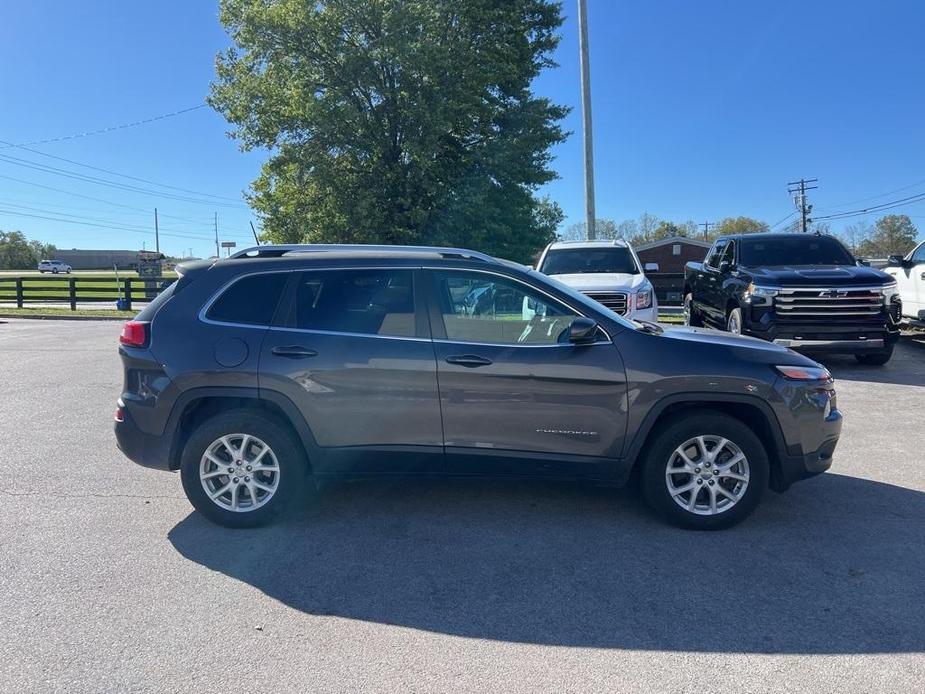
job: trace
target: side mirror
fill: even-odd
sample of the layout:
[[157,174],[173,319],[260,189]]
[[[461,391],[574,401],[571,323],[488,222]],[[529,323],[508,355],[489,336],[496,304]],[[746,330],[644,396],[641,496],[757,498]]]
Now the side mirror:
[[722,260],[719,264],[718,269],[720,273],[724,273],[729,271],[731,267],[731,263],[727,260]]
[[654,262],[649,262],[644,264],[644,271],[646,272],[659,273],[659,264]]
[[903,267],[903,256],[897,254],[893,254],[888,257],[887,264],[888,267]]
[[576,317],[569,326],[568,331],[568,338],[571,343],[576,344],[587,344],[592,343],[597,339],[598,326],[597,322],[592,319],[584,317]]
[[863,258],[858,258],[856,261],[857,266],[871,267],[870,266],[870,262],[867,260]]

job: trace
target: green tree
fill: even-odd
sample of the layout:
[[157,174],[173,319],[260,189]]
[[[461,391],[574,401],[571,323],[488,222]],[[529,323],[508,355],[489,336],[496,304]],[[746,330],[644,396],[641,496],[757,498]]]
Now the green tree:
[[878,219],[870,236],[860,243],[857,250],[858,254],[866,257],[885,258],[892,254],[906,255],[916,244],[918,236],[918,231],[908,215],[887,215]]
[[536,196],[536,189],[557,176],[550,168],[550,147],[566,138],[559,124],[569,110],[531,93],[531,81],[551,65],[562,19],[559,3],[548,0],[320,0],[221,0],[221,19],[236,46],[219,55],[210,101],[234,126],[243,149],[267,148],[272,152],[248,197],[261,215],[267,239],[279,242],[360,242],[464,245],[522,261],[554,237],[563,215],[555,203]]
[[736,234],[741,234],[765,232],[769,230],[769,225],[765,222],[761,221],[745,216],[724,218],[713,227],[708,235],[711,240],[721,236]]
[[55,247],[35,240],[29,241],[23,233],[19,231],[0,232],[0,269],[35,269],[41,259],[49,258],[54,255]]

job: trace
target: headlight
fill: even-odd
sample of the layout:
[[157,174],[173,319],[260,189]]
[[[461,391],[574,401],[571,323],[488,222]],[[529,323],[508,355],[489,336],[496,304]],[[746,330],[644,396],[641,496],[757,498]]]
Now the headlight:
[[891,298],[898,293],[898,285],[895,281],[881,287],[881,292],[883,296],[883,301],[888,304]]
[[815,367],[793,366],[781,366],[779,365],[775,367],[780,374],[789,380],[806,381],[827,381],[832,379],[831,374],[826,368],[819,366]]
[[652,289],[647,289],[647,290],[636,293],[635,308],[638,310],[649,308],[652,304]]
[[779,293],[779,289],[774,287],[763,286],[750,283],[747,287],[745,292],[746,296],[773,297]]

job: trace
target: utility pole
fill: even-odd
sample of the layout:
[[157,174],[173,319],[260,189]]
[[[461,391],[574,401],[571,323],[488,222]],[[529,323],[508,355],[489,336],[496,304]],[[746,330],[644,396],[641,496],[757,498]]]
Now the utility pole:
[[715,223],[706,221],[697,225],[704,227],[704,239],[705,241],[709,240],[709,227],[715,227],[716,225]]
[[217,218],[217,211],[214,214],[214,224],[215,240],[215,244],[216,258],[220,257],[220,250],[218,233]]
[[154,208],[155,235],[156,248],[156,252],[159,254],[160,253],[159,248],[159,234],[158,217],[157,208]]
[[583,131],[584,153],[584,165],[587,239],[592,240],[596,239],[593,162],[593,151],[590,76],[586,0],[578,0],[579,26],[580,66],[582,88]]
[[819,187],[814,185],[810,186],[809,183],[817,183],[819,179],[801,179],[798,181],[788,183],[788,192],[794,195],[794,203],[800,211],[802,220],[801,225],[801,232],[806,233],[808,229],[808,224],[813,221],[809,216],[812,210],[813,206],[807,202],[806,193],[807,190],[817,189]]
[[260,243],[260,242],[256,231],[254,227],[253,222],[249,220],[249,223],[253,233],[255,240],[256,243],[259,247]]

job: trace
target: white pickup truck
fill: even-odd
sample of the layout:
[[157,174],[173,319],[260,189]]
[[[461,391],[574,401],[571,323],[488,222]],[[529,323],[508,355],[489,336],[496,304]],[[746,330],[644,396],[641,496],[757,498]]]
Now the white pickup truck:
[[890,256],[887,267],[882,270],[895,278],[902,302],[903,308],[902,312],[905,319],[919,327],[925,327],[925,240],[904,257],[897,255]]

